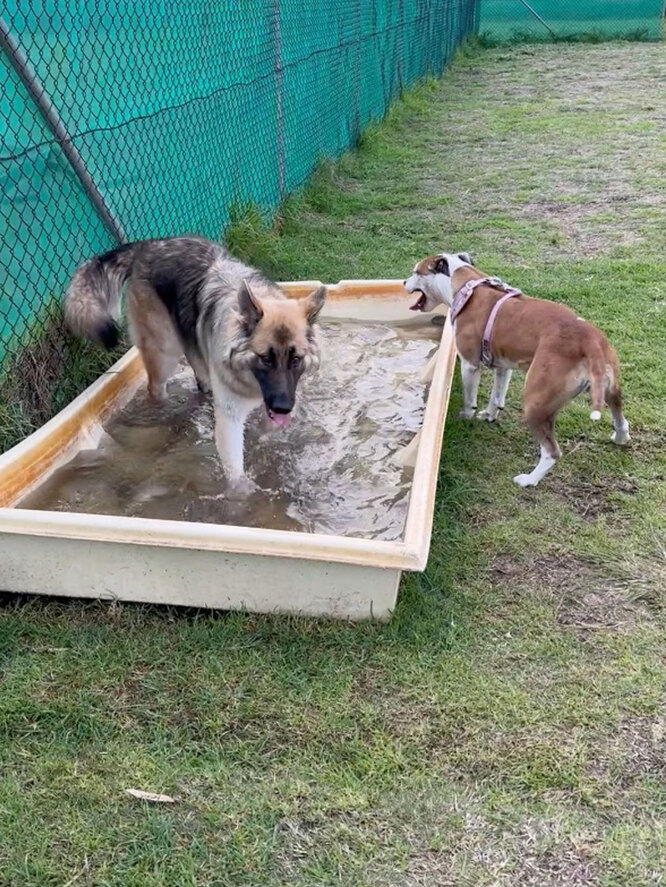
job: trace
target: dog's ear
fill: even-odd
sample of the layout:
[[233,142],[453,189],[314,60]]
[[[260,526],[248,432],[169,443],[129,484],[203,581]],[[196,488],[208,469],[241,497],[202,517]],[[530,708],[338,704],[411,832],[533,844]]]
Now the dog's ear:
[[247,332],[251,334],[263,316],[263,309],[260,301],[252,292],[247,280],[243,279],[240,284],[238,295],[238,307]]
[[325,302],[327,292],[325,286],[320,286],[318,289],[305,298],[301,300],[304,310],[308,325],[312,325],[316,322]]
[[438,274],[443,274],[447,276],[450,276],[448,259],[442,256],[436,256],[433,268],[433,273]]
[[469,253],[463,252],[458,254],[458,258],[462,261],[471,266],[473,266],[473,262],[472,258]]

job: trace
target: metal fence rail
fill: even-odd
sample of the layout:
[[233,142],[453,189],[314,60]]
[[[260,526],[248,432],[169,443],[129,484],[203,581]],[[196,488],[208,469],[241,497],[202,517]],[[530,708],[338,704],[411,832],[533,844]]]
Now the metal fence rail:
[[82,259],[120,240],[193,232],[219,239],[232,204],[256,203],[268,209],[305,181],[321,156],[333,156],[353,145],[364,125],[382,116],[397,93],[427,74],[440,75],[459,43],[477,26],[478,0],[192,0],[78,0],[5,0],[0,37],[0,178],[0,226],[0,448],[5,448],[61,407],[102,363],[81,346],[71,342],[60,327],[59,300],[73,270]]
[[500,42],[520,39],[540,39],[547,40],[577,36],[582,37],[652,39],[659,39],[663,34],[664,12],[666,4],[663,0],[481,0],[480,33],[486,37]]

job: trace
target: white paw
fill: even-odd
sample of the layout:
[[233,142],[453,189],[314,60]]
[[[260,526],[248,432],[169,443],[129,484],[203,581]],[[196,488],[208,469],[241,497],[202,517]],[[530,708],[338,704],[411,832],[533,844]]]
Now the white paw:
[[251,478],[244,474],[243,475],[235,476],[229,478],[229,492],[231,496],[236,496],[243,497],[251,495],[260,489],[256,483]]
[[491,423],[496,421],[497,413],[488,409],[485,409],[478,412],[476,418],[479,420],[484,420]]
[[538,481],[534,480],[530,474],[519,474],[513,478],[514,482],[519,486],[524,488],[531,486],[536,486],[538,483]]
[[623,446],[629,442],[631,438],[628,432],[623,432],[613,431],[610,438],[613,443],[619,446]]
[[476,408],[463,408],[459,413],[460,418],[468,420],[473,418],[476,412]]

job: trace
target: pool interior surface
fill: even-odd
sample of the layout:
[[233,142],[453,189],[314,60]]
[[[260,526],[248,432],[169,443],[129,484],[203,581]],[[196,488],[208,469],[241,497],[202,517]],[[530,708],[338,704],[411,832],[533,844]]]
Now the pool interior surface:
[[281,431],[270,423],[262,406],[253,413],[246,428],[245,469],[257,488],[251,493],[231,489],[225,480],[214,445],[212,401],[198,392],[192,371],[184,364],[168,385],[168,400],[163,406],[149,402],[143,386],[127,406],[105,423],[101,443],[94,449],[80,451],[18,504],[23,508],[181,520],[394,540],[403,536],[412,474],[399,465],[395,455],[421,427],[428,388],[419,378],[442,332],[434,326],[394,327],[384,324],[323,323],[322,365],[317,373],[301,380],[291,427]]

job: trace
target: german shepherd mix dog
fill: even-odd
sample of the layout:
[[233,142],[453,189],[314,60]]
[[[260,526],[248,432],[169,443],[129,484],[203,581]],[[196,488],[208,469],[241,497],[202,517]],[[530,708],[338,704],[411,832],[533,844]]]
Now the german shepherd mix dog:
[[430,311],[443,302],[448,305],[453,323],[456,347],[460,357],[464,401],[463,418],[472,418],[476,411],[481,363],[494,370],[494,382],[488,407],[476,416],[493,423],[504,404],[512,370],[518,368],[526,373],[523,397],[524,416],[540,446],[541,460],[531,472],[513,478],[519,486],[536,486],[560,457],[561,452],[554,435],[554,417],[565,404],[584,391],[590,390],[592,406],[591,419],[599,420],[604,403],[609,406],[615,429],[610,439],[621,446],[629,441],[629,426],[623,414],[617,356],[602,332],[562,304],[527,297],[496,278],[489,278],[475,268],[469,254],[441,254],[422,259],[404,285],[409,292],[419,294],[413,310]]
[[300,376],[319,367],[320,353],[316,322],[327,295],[324,286],[302,299],[288,300],[278,286],[227,253],[221,246],[197,237],[180,237],[125,244],[85,262],[75,273],[65,297],[65,319],[72,332],[112,348],[118,341],[117,319],[123,285],[128,282],[127,307],[130,335],[140,352],[147,372],[149,395],[160,400],[166,396],[166,383],[184,354],[193,369],[200,389],[213,394],[215,417],[215,442],[226,474],[234,484],[244,479],[244,427],[249,414],[263,402],[272,423],[284,429],[290,422]]

